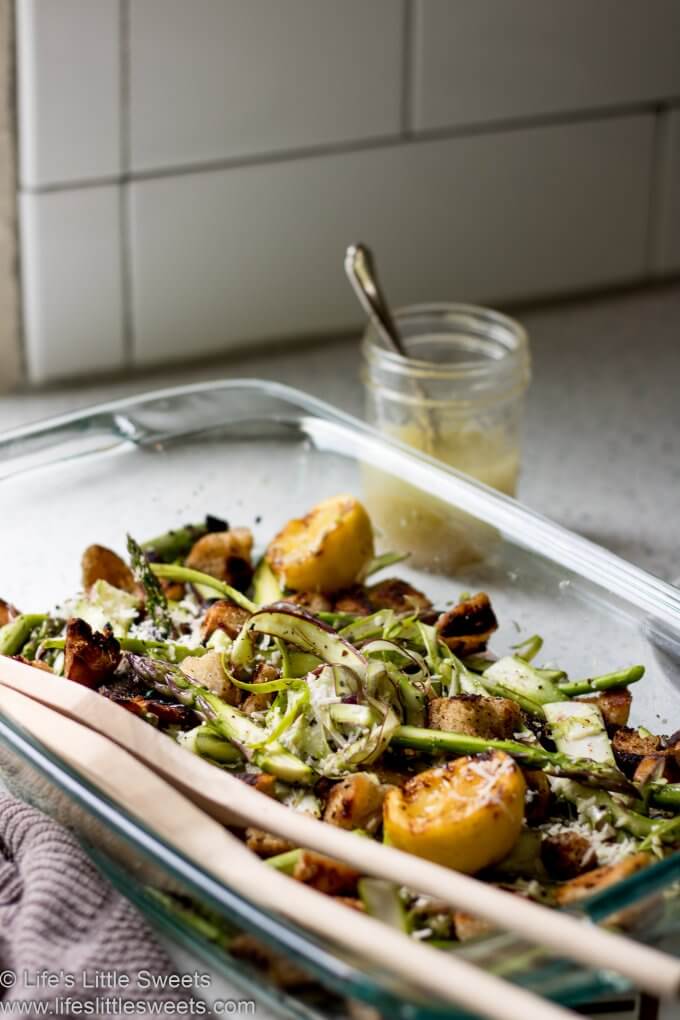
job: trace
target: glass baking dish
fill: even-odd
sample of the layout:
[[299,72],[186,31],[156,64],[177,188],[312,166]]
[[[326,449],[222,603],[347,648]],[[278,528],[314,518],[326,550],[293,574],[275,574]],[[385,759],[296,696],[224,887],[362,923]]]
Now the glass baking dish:
[[[502,649],[537,631],[545,638],[544,653],[576,675],[594,675],[626,663],[645,662],[648,676],[635,690],[633,723],[668,732],[680,718],[680,591],[514,502],[312,398],[284,386],[252,380],[235,380],[161,391],[97,407],[4,434],[0,442],[0,594],[26,611],[40,611],[78,588],[81,550],[92,541],[123,550],[126,530],[144,538],[211,513],[252,529],[259,549],[287,518],[302,514],[316,501],[346,490],[368,502],[388,547],[411,544],[415,555],[398,570],[442,605],[464,590],[487,590],[501,622],[493,646]],[[229,923],[277,947],[328,989],[372,1004],[390,1018],[462,1017],[336,950],[331,931],[323,942],[243,900],[173,850],[6,719],[0,719],[0,766],[8,784],[74,828],[143,910],[162,916],[164,907],[148,895],[149,889],[179,890]],[[614,918],[637,939],[680,952],[680,908],[670,892],[680,876],[679,853],[579,904],[579,910],[596,922]],[[625,983],[610,972],[594,972],[529,951],[510,936],[497,935],[457,950],[560,1002],[577,1005],[627,990]],[[204,951],[214,957],[217,950],[205,938]]]

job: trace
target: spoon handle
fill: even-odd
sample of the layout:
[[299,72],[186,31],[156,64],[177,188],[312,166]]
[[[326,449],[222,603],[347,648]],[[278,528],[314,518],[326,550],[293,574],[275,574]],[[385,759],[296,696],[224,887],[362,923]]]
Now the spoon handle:
[[381,336],[386,345],[404,358],[408,356],[378,278],[373,257],[369,248],[362,244],[348,246],[344,263],[346,274],[364,310],[377,326]]

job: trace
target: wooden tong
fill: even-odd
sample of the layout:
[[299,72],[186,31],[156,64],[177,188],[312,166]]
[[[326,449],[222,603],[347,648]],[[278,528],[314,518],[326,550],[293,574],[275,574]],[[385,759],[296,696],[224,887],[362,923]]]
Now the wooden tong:
[[279,835],[295,845],[308,848],[343,861],[365,874],[381,877],[432,896],[553,952],[556,956],[570,958],[589,968],[608,969],[624,976],[637,987],[658,997],[671,998],[680,995],[680,961],[665,953],[603,929],[592,923],[520,898],[481,881],[342,830],[293,811],[200,758],[190,754],[140,718],[89,690],[61,677],[49,677],[28,666],[9,659],[0,659],[0,684],[14,688],[105,735],[142,761],[212,817],[226,824],[245,826],[251,825]]

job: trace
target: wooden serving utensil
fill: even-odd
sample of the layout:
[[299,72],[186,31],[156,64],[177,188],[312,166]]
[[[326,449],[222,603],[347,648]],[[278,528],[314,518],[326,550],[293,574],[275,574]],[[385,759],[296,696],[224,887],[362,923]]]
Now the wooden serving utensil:
[[475,967],[455,954],[443,954],[276,871],[254,856],[240,841],[157,774],[112,740],[6,685],[0,688],[0,711],[39,740],[46,747],[171,846],[232,889],[266,910],[273,911],[358,955],[371,966],[398,976],[427,994],[493,1020],[574,1020],[576,1014]]
[[160,775],[204,811],[225,824],[256,827],[277,834],[294,845],[307,848],[345,862],[364,874],[384,878],[444,901],[451,906],[484,919],[562,957],[572,959],[589,968],[609,970],[625,976],[635,987],[662,998],[676,998],[680,993],[680,959],[596,926],[592,922],[522,899],[482,881],[340,829],[297,812],[264,795],[209,762],[191,754],[138,717],[92,691],[64,678],[47,674],[10,659],[0,657],[0,685],[14,688],[110,738]]

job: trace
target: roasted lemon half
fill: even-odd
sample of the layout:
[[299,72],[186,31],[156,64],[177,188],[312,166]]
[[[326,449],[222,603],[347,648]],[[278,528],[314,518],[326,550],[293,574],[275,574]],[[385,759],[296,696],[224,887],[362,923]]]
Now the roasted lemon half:
[[525,782],[521,771],[510,756],[500,751],[482,755],[461,758],[421,773],[408,781],[402,789],[393,788],[388,791],[383,808],[385,834],[390,843],[400,849],[468,874],[475,873],[499,861],[509,853],[519,836],[524,816]]
[[335,592],[352,584],[374,554],[373,534],[370,519],[363,505],[350,495],[340,495],[320,502],[303,517],[290,520],[271,542],[266,553],[266,559],[279,581],[284,587],[297,591]]

